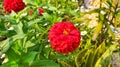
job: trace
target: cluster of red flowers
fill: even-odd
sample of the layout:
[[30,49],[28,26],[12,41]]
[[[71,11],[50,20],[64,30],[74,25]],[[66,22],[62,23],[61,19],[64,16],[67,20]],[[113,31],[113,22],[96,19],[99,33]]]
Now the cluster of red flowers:
[[50,41],[52,48],[56,50],[56,51],[61,53],[68,54],[69,52],[73,52],[79,45],[81,36],[80,37],[80,32],[78,30],[71,22],[59,22],[54,25],[53,26],[50,30],[49,33],[48,37]]
[[[62,53],[67,54],[70,52],[72,52],[79,46],[81,35],[80,37],[80,33],[76,27],[70,22],[59,22],[54,25],[53,26],[50,30],[49,33],[48,38],[50,41],[52,48],[58,52]],[[12,10],[16,12],[18,12],[23,9],[24,9],[26,5],[25,4],[23,1],[24,0],[4,0],[4,1],[3,5],[5,10],[9,13],[11,13]],[[42,13],[44,13],[44,10],[42,8],[38,8],[39,15],[42,16]],[[31,16],[33,12],[33,11],[31,8],[30,13]]]
[[23,9],[24,9],[26,5],[25,4],[22,0],[4,0],[3,6],[5,10],[9,13],[11,13],[12,10],[16,12],[18,12]]
[[[4,0],[3,6],[5,10],[9,13],[11,13],[12,10],[16,12],[18,12],[25,8],[26,6],[24,2],[22,1],[24,0]],[[38,8],[39,15],[42,16],[42,13],[44,13],[44,10],[42,8]],[[32,15],[33,11],[34,10],[30,10],[30,15]]]

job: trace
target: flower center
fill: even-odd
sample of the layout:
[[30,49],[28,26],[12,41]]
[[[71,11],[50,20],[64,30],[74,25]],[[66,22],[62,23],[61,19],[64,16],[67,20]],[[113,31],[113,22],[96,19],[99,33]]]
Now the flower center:
[[68,33],[65,29],[63,32],[63,34],[68,35],[69,33],[69,31]]

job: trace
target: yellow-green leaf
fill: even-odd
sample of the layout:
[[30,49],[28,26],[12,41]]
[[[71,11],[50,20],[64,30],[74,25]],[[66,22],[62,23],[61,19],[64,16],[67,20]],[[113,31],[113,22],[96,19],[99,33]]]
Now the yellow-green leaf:
[[80,51],[77,55],[75,59],[75,61],[76,67],[81,67],[82,63],[84,63],[85,59],[84,61],[84,55],[86,54],[87,50],[88,49],[84,49]]
[[100,32],[102,28],[102,22],[99,22],[98,25],[97,25],[92,37],[93,42],[95,39],[96,41],[96,39]]
[[111,45],[109,49],[107,49],[107,50],[98,60],[95,65],[95,67],[108,67],[112,53],[115,49],[116,47],[116,45]]

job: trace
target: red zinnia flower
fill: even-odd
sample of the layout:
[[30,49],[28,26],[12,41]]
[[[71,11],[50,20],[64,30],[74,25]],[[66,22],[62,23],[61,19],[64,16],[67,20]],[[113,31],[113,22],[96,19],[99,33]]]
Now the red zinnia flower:
[[21,0],[4,0],[3,6],[5,10],[9,13],[11,13],[12,10],[16,12],[18,12],[23,9],[24,9],[25,5],[26,6],[24,2]]
[[44,13],[44,10],[42,8],[38,8],[39,15],[42,16],[42,13]]
[[54,25],[53,26],[50,30],[49,33],[48,37],[50,41],[52,48],[56,50],[58,52],[68,54],[66,53],[72,52],[79,46],[81,35],[80,37],[80,32],[78,30],[72,23],[68,22],[59,22]]

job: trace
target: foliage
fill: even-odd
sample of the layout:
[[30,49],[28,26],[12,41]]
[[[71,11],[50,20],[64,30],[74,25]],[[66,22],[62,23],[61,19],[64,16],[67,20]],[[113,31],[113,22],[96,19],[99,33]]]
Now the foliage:
[[[51,0],[24,0],[24,1],[27,5],[25,9],[17,13],[16,14],[13,10],[11,14],[9,14],[5,13],[2,7],[2,2],[0,2],[0,7],[3,11],[0,14],[0,54],[4,54],[5,52],[5,60],[7,57],[8,61],[7,62],[2,64],[1,67],[110,67],[110,59],[113,51],[116,49],[120,51],[118,40],[115,39],[115,32],[116,28],[120,26],[120,4],[119,6],[120,1],[116,0],[117,2],[114,0],[100,0],[98,7],[98,8],[93,9],[86,12],[85,11],[83,12],[79,10],[80,8],[81,2],[79,1],[65,0],[55,0],[57,1]],[[81,33],[83,32],[81,31],[87,31],[87,34],[83,35],[82,34],[82,39],[80,45],[75,51],[71,53],[66,55],[55,52],[51,47],[48,38],[48,32],[52,25],[60,21],[70,21],[74,23]],[[98,24],[95,26],[89,29],[89,25],[92,20],[96,20]],[[43,8],[45,12],[44,11],[43,16],[40,16],[37,10],[39,8]],[[92,19],[87,16],[94,14],[95,14],[97,19],[92,18]],[[30,15],[30,13],[29,13],[32,8],[34,14]]]

